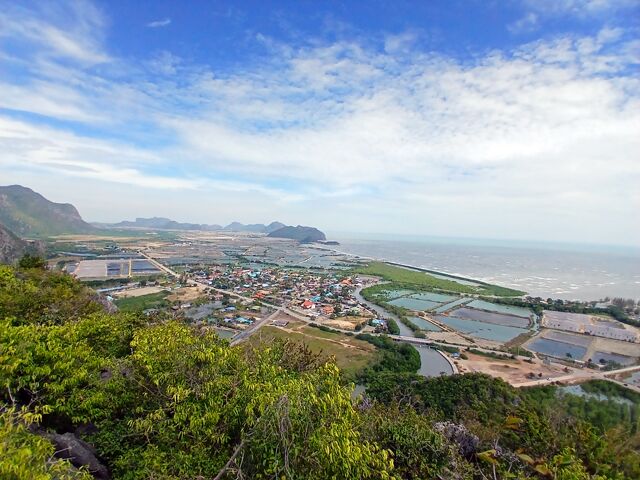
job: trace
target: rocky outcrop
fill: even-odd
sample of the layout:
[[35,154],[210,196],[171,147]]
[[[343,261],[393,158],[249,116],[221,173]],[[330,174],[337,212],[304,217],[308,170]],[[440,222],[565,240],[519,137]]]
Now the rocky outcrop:
[[12,264],[17,262],[21,257],[28,253],[34,255],[42,256],[43,250],[43,245],[39,242],[29,241],[25,241],[21,239],[2,224],[0,224],[0,263]]
[[55,455],[57,458],[69,460],[72,465],[79,468],[84,467],[96,478],[102,480],[108,480],[110,476],[108,469],[97,459],[94,447],[81,439],[74,434],[69,432],[63,434],[43,432],[39,432],[40,435],[50,440],[54,445],[56,450]]

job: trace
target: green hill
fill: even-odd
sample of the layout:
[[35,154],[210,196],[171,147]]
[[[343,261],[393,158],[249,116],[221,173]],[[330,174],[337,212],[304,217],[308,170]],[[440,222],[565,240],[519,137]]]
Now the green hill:
[[84,221],[74,206],[70,204],[55,203],[50,201],[38,193],[28,188],[18,185],[0,186],[0,222],[17,235],[21,237],[37,237],[70,233],[86,233],[96,231],[94,227]]

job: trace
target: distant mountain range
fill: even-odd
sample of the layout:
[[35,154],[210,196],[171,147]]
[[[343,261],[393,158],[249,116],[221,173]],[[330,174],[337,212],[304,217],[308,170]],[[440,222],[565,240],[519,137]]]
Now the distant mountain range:
[[10,239],[10,234],[19,237],[39,237],[63,234],[84,233],[95,233],[105,228],[129,228],[179,230],[242,232],[267,234],[272,237],[293,239],[302,242],[324,241],[326,236],[314,227],[288,226],[280,222],[273,222],[269,224],[243,224],[235,221],[226,226],[202,224],[184,223],[161,217],[137,218],[133,221],[125,221],[110,224],[86,223],[73,205],[52,202],[33,190],[19,185],[10,186],[0,186],[0,224],[4,225],[3,239],[15,245],[14,239]]
[[225,226],[214,224],[203,224],[183,223],[162,217],[152,217],[150,218],[136,218],[135,221],[123,221],[118,223],[108,224],[93,224],[100,227],[119,228],[167,229],[168,230],[188,230],[211,231],[245,232],[254,233],[263,233],[268,234],[286,226],[286,225],[280,222],[273,222],[267,225],[263,224],[244,224],[237,222],[233,222]]
[[135,221],[123,221],[118,223],[104,224],[95,223],[94,225],[99,227],[118,228],[131,228],[154,229],[179,230],[192,230],[213,231],[222,230],[222,226],[218,225],[195,224],[191,223],[183,223],[162,217],[153,217],[149,218],[136,218]]
[[30,189],[19,185],[0,186],[0,223],[15,234],[21,237],[34,237],[73,233],[91,233],[97,229],[84,221],[74,206],[70,204],[54,203]]

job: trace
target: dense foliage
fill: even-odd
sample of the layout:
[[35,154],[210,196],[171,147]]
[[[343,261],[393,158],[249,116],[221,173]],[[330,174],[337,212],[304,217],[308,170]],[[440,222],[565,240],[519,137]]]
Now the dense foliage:
[[[556,387],[540,387],[519,391],[499,380],[480,374],[427,379],[408,373],[384,372],[368,383],[367,394],[387,405],[405,405],[411,409],[442,422],[453,422],[464,427],[453,436],[466,445],[474,445],[476,453],[474,460],[493,465],[499,473],[497,478],[526,478],[522,476],[510,477],[511,473],[523,475],[531,470],[555,478],[586,478],[631,479],[640,478],[640,435],[638,431],[637,400],[630,406],[611,399],[601,400],[559,393]],[[586,388],[602,389],[598,386]]]
[[[416,349],[384,337],[358,335],[378,347],[381,353],[366,373],[367,395],[355,402],[336,365],[299,344],[279,341],[258,348],[232,347],[210,330],[196,328],[173,320],[161,321],[132,313],[106,313],[91,293],[67,276],[33,268],[20,269],[0,268],[0,477],[11,479],[83,479],[98,474],[87,465],[78,469],[59,457],[60,451],[49,439],[63,434],[89,442],[114,479],[191,479],[195,478],[332,479],[398,478],[417,479],[551,478],[569,480],[640,478],[637,421],[637,397],[626,395],[635,408],[622,415],[585,397],[581,406],[555,396],[551,388],[519,391],[502,382],[479,374],[426,379],[415,374],[421,363]],[[611,387],[594,385],[594,393],[612,395]]]
[[369,342],[379,348],[382,352],[382,358],[365,373],[365,376],[369,376],[374,372],[388,371],[397,372],[409,372],[414,373],[420,368],[421,360],[418,351],[411,345],[407,343],[399,343],[395,342],[386,336],[375,336],[368,334],[358,334],[355,338]]
[[29,260],[24,263],[30,267],[34,265],[38,268],[26,268],[15,270],[8,266],[0,265],[0,319],[12,318],[11,322],[16,325],[29,324],[60,324],[93,313],[102,311],[103,307],[97,300],[93,291],[85,287],[71,277],[46,271],[41,268],[41,264]]

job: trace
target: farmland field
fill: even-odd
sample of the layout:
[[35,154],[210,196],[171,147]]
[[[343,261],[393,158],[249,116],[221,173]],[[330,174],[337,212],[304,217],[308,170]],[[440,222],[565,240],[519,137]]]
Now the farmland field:
[[312,352],[321,353],[326,357],[334,356],[338,366],[347,376],[351,376],[377,360],[379,354],[372,344],[351,337],[347,337],[341,334],[326,332],[310,327],[304,327],[298,331],[289,331],[266,325],[250,338],[250,342],[255,345],[261,342],[269,343],[274,339],[288,339],[306,344]]
[[121,311],[130,312],[139,312],[148,309],[166,307],[168,304],[166,298],[169,292],[163,291],[161,292],[139,296],[122,298],[115,300],[115,304]]

